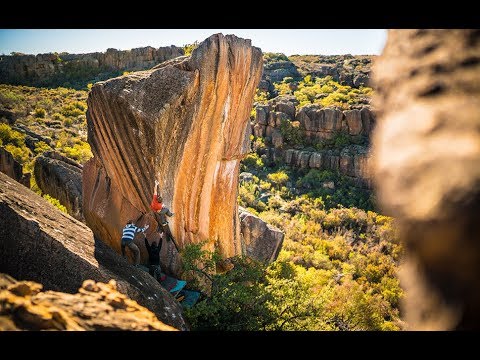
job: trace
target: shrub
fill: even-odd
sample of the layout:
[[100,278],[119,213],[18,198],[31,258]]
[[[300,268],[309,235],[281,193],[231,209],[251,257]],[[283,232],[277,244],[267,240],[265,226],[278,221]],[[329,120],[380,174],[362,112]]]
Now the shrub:
[[46,151],[52,150],[51,149],[51,147],[46,143],[42,141],[40,141],[35,144],[35,148],[34,150],[35,154],[40,154]]
[[289,180],[289,178],[286,172],[282,170],[281,170],[274,173],[268,174],[267,178],[273,183],[277,186],[278,190],[283,185]]
[[198,41],[195,41],[195,42],[191,44],[187,44],[183,46],[184,52],[184,53],[186,56],[190,56],[194,49],[198,47],[199,45]]
[[17,131],[12,129],[8,124],[0,123],[0,140],[2,141],[3,145],[11,144],[17,147],[21,147],[25,145],[25,135]]
[[264,164],[262,160],[257,153],[250,153],[242,160],[241,165],[242,171],[257,170],[261,170],[264,166]]
[[305,135],[303,130],[300,127],[300,123],[297,121],[292,122],[287,119],[281,119],[280,132],[285,141],[289,144],[294,145],[300,145],[304,144]]
[[67,213],[67,210],[65,206],[60,203],[58,199],[54,198],[47,194],[44,194],[43,197],[44,198],[49,202],[56,207],[61,211],[65,213]]
[[39,107],[35,108],[34,112],[34,116],[37,118],[45,118],[46,113],[45,109],[41,108],[37,108]]
[[79,141],[79,143],[75,144],[71,147],[70,146],[66,146],[62,149],[66,156],[75,160],[82,164],[89,160],[93,155],[91,151],[90,146],[87,142]]

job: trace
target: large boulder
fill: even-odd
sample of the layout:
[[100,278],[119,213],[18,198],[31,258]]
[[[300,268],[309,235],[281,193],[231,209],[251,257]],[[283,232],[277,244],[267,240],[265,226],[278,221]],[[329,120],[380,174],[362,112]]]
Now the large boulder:
[[259,261],[269,263],[275,261],[283,245],[284,234],[281,230],[265,222],[256,216],[250,213],[243,208],[239,207],[240,222],[243,241],[245,248],[245,254],[250,257]]
[[30,188],[30,177],[31,177],[29,173],[23,175],[23,166],[19,162],[15,160],[12,154],[3,147],[0,147],[0,171],[16,181],[29,188]]
[[133,266],[102,242],[95,240],[92,232],[88,227],[67,214],[61,212],[37,194],[0,173],[0,217],[2,221],[0,228],[0,272],[6,273],[18,279],[35,281],[41,283],[48,290],[76,293],[86,279],[107,283],[112,279],[116,281],[118,291],[152,311],[162,322],[182,330],[187,328],[182,316],[181,307],[169,293],[149,274]]
[[[161,64],[150,70],[134,73],[95,84],[89,94],[87,115],[88,139],[95,157],[85,164],[83,174],[83,211],[87,223],[97,237],[119,252],[121,230],[129,218],[135,219],[144,214],[140,224],[150,223],[152,233],[157,227],[149,206],[152,197],[155,179],[159,179],[161,192],[165,203],[176,215],[170,219],[170,229],[180,247],[208,239],[207,249],[213,250],[217,243],[220,254],[225,257],[241,254],[240,230],[237,209],[237,192],[239,164],[249,149],[249,117],[255,91],[262,73],[262,54],[260,49],[251,46],[250,40],[240,39],[233,35],[216,34],[203,41],[192,53],[191,57],[181,57]],[[172,272],[177,271],[178,260],[168,266]]]
[[82,166],[74,161],[65,157],[58,153],[53,152],[46,152],[36,158],[34,168],[34,172],[35,180],[42,192],[50,195],[59,200],[60,203],[66,207],[68,213],[80,221],[84,221],[82,209]]
[[72,330],[76,331],[87,330],[135,330],[139,331],[152,330],[174,331],[176,329],[159,321],[153,313],[116,290],[116,281],[111,280],[108,284],[86,280],[77,293],[71,294],[53,291],[42,291],[43,285],[29,281],[17,281],[10,276],[0,273],[0,331],[23,330]]
[[413,329],[480,329],[480,110],[478,102],[480,94],[480,32],[476,30],[390,30],[383,53],[374,66],[374,81],[377,89],[374,96],[378,120],[373,136],[373,166],[378,200],[385,212],[395,217],[406,249],[406,262],[401,274],[401,281],[406,291],[404,308],[407,324]]

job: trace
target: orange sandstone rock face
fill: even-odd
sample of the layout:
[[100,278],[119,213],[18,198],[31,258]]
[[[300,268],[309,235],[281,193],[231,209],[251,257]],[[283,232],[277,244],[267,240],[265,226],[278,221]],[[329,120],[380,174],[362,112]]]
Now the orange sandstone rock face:
[[[134,73],[95,84],[89,96],[87,118],[90,143],[94,157],[84,166],[83,181],[83,205],[85,220],[95,235],[120,252],[121,230],[129,218],[135,219],[144,213],[138,225],[151,224],[148,234],[150,238],[157,226],[149,207],[156,177],[159,181],[164,202],[176,215],[169,220],[172,232],[180,247],[208,239],[210,248],[217,246],[224,257],[241,254],[240,232],[236,199],[239,163],[248,150],[248,120],[255,90],[260,80],[262,69],[262,50],[251,46],[251,42],[231,35],[216,34],[203,41],[190,57],[180,57],[158,65],[150,70]],[[145,258],[143,239],[137,240]],[[169,264],[174,272],[175,261]]]

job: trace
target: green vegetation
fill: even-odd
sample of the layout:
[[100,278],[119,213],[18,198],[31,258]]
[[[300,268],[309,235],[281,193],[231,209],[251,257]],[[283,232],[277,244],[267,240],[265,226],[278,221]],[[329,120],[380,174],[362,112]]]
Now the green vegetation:
[[365,209],[374,207],[369,193],[355,187],[344,177],[331,171],[309,170],[294,170],[286,168],[260,169],[250,161],[242,163],[242,170],[256,173],[251,178],[240,183],[239,192],[239,204],[269,223],[285,232],[284,244],[277,260],[268,266],[246,258],[239,257],[232,258],[233,270],[215,275],[214,270],[219,255],[207,251],[202,245],[188,245],[184,253],[184,259],[190,278],[194,272],[198,277],[196,288],[209,295],[185,313],[194,330],[399,330],[405,327],[400,319],[398,306],[403,293],[396,275],[402,249],[397,240],[393,219]]
[[300,128],[300,123],[297,121],[291,121],[287,119],[281,119],[280,132],[285,142],[292,146],[299,145],[305,145],[306,141],[304,132],[302,128]]
[[356,89],[346,85],[341,85],[337,82],[332,80],[331,76],[320,78],[313,78],[308,74],[302,81],[298,82],[296,87],[291,86],[292,78],[284,78],[282,82],[274,84],[276,90],[279,95],[294,95],[299,103],[298,108],[310,104],[318,104],[325,107],[330,106],[336,106],[343,109],[347,109],[354,105],[368,104],[372,89],[368,87],[362,87]]
[[16,86],[0,84],[0,109],[5,109],[15,114],[17,118],[15,126],[21,125],[51,141],[49,146],[46,141],[39,140],[32,148],[28,148],[25,142],[25,135],[6,124],[0,124],[0,135],[3,146],[8,147],[19,162],[30,168],[35,156],[53,148],[61,154],[81,163],[85,163],[92,155],[89,144],[87,143],[86,114],[87,106],[86,102],[87,92],[78,90],[63,88],[51,89],[22,86]]
[[2,123],[0,126],[0,146],[4,147],[6,150],[12,154],[15,160],[22,164],[28,162],[31,155],[30,149],[26,148],[25,141],[25,135],[19,132],[14,130],[7,124]]
[[67,211],[66,207],[61,204],[56,198],[54,198],[47,194],[44,194],[43,197],[44,198],[49,202],[56,207],[61,211],[65,213],[67,213]]
[[265,52],[267,53],[263,53],[263,56],[264,62],[268,63],[270,62],[285,61],[289,61],[288,57],[285,54],[281,53],[277,53]]
[[86,91],[81,91],[63,88],[51,89],[16,86],[0,84],[0,108],[15,114],[16,120],[14,126],[23,126],[41,136],[41,140],[37,139],[33,142],[27,144],[26,137],[19,127],[15,128],[5,123],[0,123],[0,145],[12,154],[15,160],[23,165],[23,173],[31,173],[31,188],[61,210],[66,212],[65,207],[48,195],[43,195],[34,180],[33,171],[34,162],[37,156],[53,149],[63,155],[82,164],[93,156],[86,138],[87,131],[86,126]]
[[191,44],[187,44],[183,46],[184,53],[186,56],[190,56],[193,50],[199,46],[199,45],[198,41],[195,41],[195,42]]
[[[233,269],[223,274],[211,274],[203,278],[205,283],[210,285],[210,295],[191,309],[186,310],[186,315],[194,330],[400,330],[403,326],[399,318],[398,303],[403,294],[395,275],[401,249],[397,243],[391,218],[354,208],[324,210],[319,201],[310,201],[303,197],[295,204],[302,210],[297,213],[267,211],[259,215],[265,220],[281,228],[286,234],[283,248],[277,261],[267,266],[245,258],[232,258]],[[207,258],[212,264],[214,257],[204,250],[201,264]],[[186,257],[189,269],[196,266],[192,264],[192,257]]]

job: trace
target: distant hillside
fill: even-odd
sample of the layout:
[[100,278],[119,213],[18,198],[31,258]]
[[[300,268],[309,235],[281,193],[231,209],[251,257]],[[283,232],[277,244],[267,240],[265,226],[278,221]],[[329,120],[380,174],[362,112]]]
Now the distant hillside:
[[18,53],[0,57],[0,83],[20,85],[55,87],[60,86],[78,88],[86,88],[87,84],[103,80],[120,75],[124,71],[135,71],[148,69],[160,63],[173,58],[184,55],[184,49],[173,45],[169,47],[161,47],[157,49],[152,47],[145,47],[122,51],[108,48],[106,52],[99,52],[83,54],[52,53],[33,55],[27,55]]
[[[93,83],[120,75],[125,71],[134,71],[145,70],[165,61],[185,54],[185,48],[173,46],[156,48],[150,46],[123,51],[110,48],[105,52],[98,52],[82,54],[54,53],[31,55],[16,53],[9,55],[0,56],[0,83],[35,86],[52,87],[60,86],[79,89],[85,89],[89,83]],[[295,55],[288,57],[281,53],[264,53],[264,67],[260,89],[274,93],[273,83],[280,82],[285,78],[290,77],[294,80],[299,80],[308,75],[315,77],[332,76],[332,79],[344,85],[357,87],[368,85],[370,66],[374,56],[366,55],[356,56],[348,55]]]
[[288,57],[280,53],[264,53],[264,70],[260,86],[260,90],[274,92],[274,83],[282,82],[287,78],[298,81],[307,76],[322,78],[327,76],[331,76],[333,80],[343,85],[349,86],[357,88],[361,86],[368,86],[371,64],[375,57],[374,55],[359,55],[355,56],[351,55],[295,55]]

